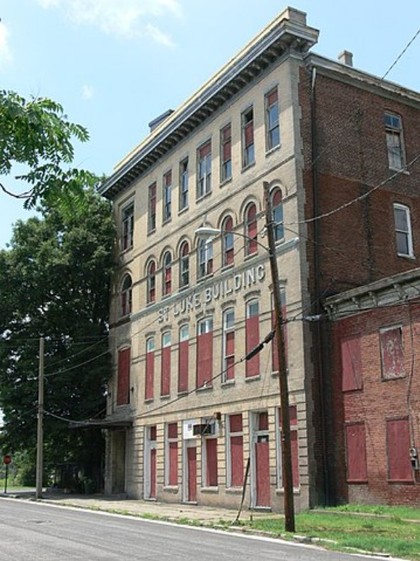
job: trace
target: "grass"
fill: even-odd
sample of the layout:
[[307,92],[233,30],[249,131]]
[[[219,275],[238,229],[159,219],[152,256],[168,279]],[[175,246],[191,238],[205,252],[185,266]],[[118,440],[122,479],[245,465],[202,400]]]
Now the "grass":
[[[296,533],[321,539],[322,545],[328,548],[344,551],[363,551],[378,554],[386,554],[416,561],[420,560],[420,510],[406,507],[370,507],[350,505],[344,507],[325,509],[298,514],[296,518]],[[282,520],[270,518],[255,518],[251,524],[254,529],[278,535],[282,534]]]

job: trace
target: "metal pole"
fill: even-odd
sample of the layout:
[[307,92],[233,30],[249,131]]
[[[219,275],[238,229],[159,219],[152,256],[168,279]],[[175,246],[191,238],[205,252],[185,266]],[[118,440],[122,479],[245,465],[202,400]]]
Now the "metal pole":
[[43,425],[44,403],[44,338],[40,336],[39,345],[39,367],[38,390],[38,411],[37,434],[37,447],[36,470],[36,499],[42,498],[43,470]]
[[267,234],[269,251],[269,257],[273,288],[274,305],[275,315],[275,327],[277,347],[279,371],[279,378],[281,429],[282,484],[283,482],[284,504],[285,530],[289,532],[295,532],[292,460],[290,428],[289,400],[286,358],[283,331],[283,325],[284,319],[282,314],[281,301],[277,260],[275,250],[275,243],[273,229],[273,217],[270,196],[270,183],[264,182],[264,192]]
[[8,473],[8,464],[6,464],[5,469],[5,479],[4,490],[4,494],[8,493],[7,492]]

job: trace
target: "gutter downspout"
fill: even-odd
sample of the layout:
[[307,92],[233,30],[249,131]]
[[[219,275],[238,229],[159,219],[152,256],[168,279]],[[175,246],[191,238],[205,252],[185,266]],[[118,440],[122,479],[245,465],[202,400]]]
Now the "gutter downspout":
[[[321,435],[324,502],[328,506],[331,502],[330,471],[327,450],[326,398],[325,378],[324,374],[325,368],[325,339],[323,330],[321,327],[321,321],[315,322],[314,328],[314,335],[316,366],[320,406]],[[310,98],[311,110],[311,127],[312,175],[313,215],[317,217],[320,213],[318,191],[318,157],[319,159],[317,136],[316,103],[316,80],[317,74],[315,65],[311,67],[311,94]],[[319,219],[313,222],[313,228],[314,242],[313,246],[314,264],[314,292],[315,300],[314,305],[315,309],[314,314],[322,316],[323,310],[321,305],[320,278],[320,252],[319,248],[321,243],[320,224]]]

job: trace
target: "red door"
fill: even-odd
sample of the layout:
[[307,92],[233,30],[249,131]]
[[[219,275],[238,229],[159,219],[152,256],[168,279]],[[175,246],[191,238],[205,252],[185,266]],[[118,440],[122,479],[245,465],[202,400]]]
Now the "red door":
[[270,492],[269,461],[269,447],[268,436],[259,436],[255,445],[256,474],[256,507],[271,507]]
[[156,450],[157,449],[153,448],[150,451],[150,498],[156,498]]
[[196,502],[197,498],[197,486],[196,479],[197,475],[196,458],[196,446],[192,447],[187,447],[187,457],[188,479],[188,496],[187,500],[190,502]]

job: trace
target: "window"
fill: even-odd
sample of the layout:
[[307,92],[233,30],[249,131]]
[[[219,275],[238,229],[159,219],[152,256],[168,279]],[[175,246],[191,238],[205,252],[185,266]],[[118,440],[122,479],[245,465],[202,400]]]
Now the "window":
[[393,206],[394,210],[394,216],[396,239],[397,253],[399,256],[410,257],[414,257],[412,234],[411,225],[410,210],[407,206],[395,203]]
[[387,420],[386,424],[387,442],[388,476],[388,480],[394,482],[410,483],[413,482],[413,471],[411,465],[409,452],[410,448],[410,444],[409,423],[408,419],[399,419],[395,420]]
[[206,437],[204,440],[204,445],[203,449],[204,455],[204,469],[203,478],[205,487],[217,487],[218,483],[218,473],[217,450],[217,437]]
[[163,260],[163,295],[165,296],[171,294],[172,288],[172,259],[171,254],[168,250],[164,255]]
[[146,353],[145,376],[145,400],[152,400],[154,397],[154,365],[155,357],[154,359],[155,350],[155,346],[154,337],[149,337],[146,341]]
[[188,169],[188,158],[187,158],[180,162],[180,174],[179,185],[180,183],[179,192],[179,210],[182,210],[188,207],[189,176]]
[[184,324],[186,325],[181,326],[179,332],[179,345],[178,368],[178,393],[183,393],[188,391],[189,358],[189,328],[188,324]]
[[223,354],[222,373],[222,382],[234,379],[235,348],[235,316],[233,308],[226,309],[223,314],[223,346],[222,350]]
[[341,351],[342,373],[342,392],[362,389],[362,367],[361,352],[360,335],[349,337],[341,340]]
[[178,423],[166,423],[165,460],[165,486],[178,486]]
[[242,114],[242,163],[243,167],[247,167],[255,162],[254,139],[254,129],[253,112],[253,108],[251,107]]
[[132,310],[132,280],[130,275],[126,274],[123,278],[121,286],[121,316],[124,316],[130,314]]
[[[291,405],[289,408],[290,430],[291,459],[292,461],[292,479],[294,488],[298,488],[300,483],[299,472],[298,434],[298,430],[297,409],[295,405]],[[277,441],[278,459],[278,486],[280,489],[283,485],[281,454],[282,429],[281,411],[279,407],[278,412],[278,437]]]
[[211,191],[211,142],[209,141],[198,149],[198,156],[197,160],[198,162],[197,185],[197,198],[200,198]]
[[180,248],[180,268],[179,273],[180,271],[180,286],[181,288],[185,287],[189,285],[189,247],[188,242],[184,241]]
[[170,171],[163,175],[163,222],[165,222],[171,219],[172,211],[172,206],[171,208],[172,200],[172,172]]
[[212,366],[213,356],[213,318],[205,318],[198,323],[197,334],[197,362],[196,387],[199,388],[208,387],[212,385],[213,370]]
[[274,225],[273,232],[275,241],[277,242],[284,239],[283,211],[282,196],[280,189],[275,189],[271,194],[272,213]]
[[387,148],[389,168],[396,170],[402,170],[405,166],[405,161],[403,137],[402,125],[402,121],[401,117],[395,114],[385,113],[384,119],[385,123],[385,127]]
[[250,255],[256,253],[258,249],[257,238],[257,209],[255,203],[250,203],[247,207],[245,213],[245,234],[246,238],[245,243],[245,254]]
[[151,261],[148,266],[147,271],[147,303],[155,302],[156,298],[156,266],[155,261]]
[[171,335],[169,331],[162,334],[161,362],[161,396],[170,396],[170,388],[171,366]]
[[[257,300],[252,300],[246,304],[246,322],[245,326],[246,332],[246,354],[248,354],[260,343],[259,326],[259,304]],[[253,357],[246,361],[246,377],[252,377],[260,375],[260,367],[259,352],[253,356]]]
[[232,125],[228,124],[221,130],[220,135],[220,144],[221,176],[221,181],[223,182],[228,180],[232,178],[232,173],[231,140],[231,126]]
[[347,476],[347,481],[350,483],[354,483],[367,482],[368,477],[367,472],[366,442],[365,427],[365,423],[352,423],[345,426],[346,448]]
[[386,380],[403,377],[405,375],[404,366],[404,357],[402,335],[402,330],[401,326],[393,326],[395,327],[384,328],[380,330],[379,336],[381,356],[382,374],[382,379]]
[[233,225],[233,221],[232,217],[228,216],[223,220],[222,225],[222,232],[223,230],[222,239],[222,266],[228,266],[234,264],[234,244]]
[[124,251],[133,248],[134,224],[134,204],[131,204],[122,210],[122,230],[121,249]]
[[150,233],[156,229],[156,182],[155,184],[150,185],[148,191],[148,232]]
[[278,98],[277,88],[275,88],[265,95],[266,127],[266,146],[268,151],[280,145],[279,113]]
[[201,278],[212,273],[213,269],[213,246],[211,240],[206,240],[200,239],[198,245],[198,278]]
[[130,349],[129,347],[118,351],[118,369],[117,392],[117,405],[124,405],[129,403],[130,399]]
[[242,414],[234,414],[228,416],[228,421],[227,426],[228,430],[227,441],[228,448],[227,485],[228,488],[235,487],[242,487],[244,476],[243,441],[243,427]]

